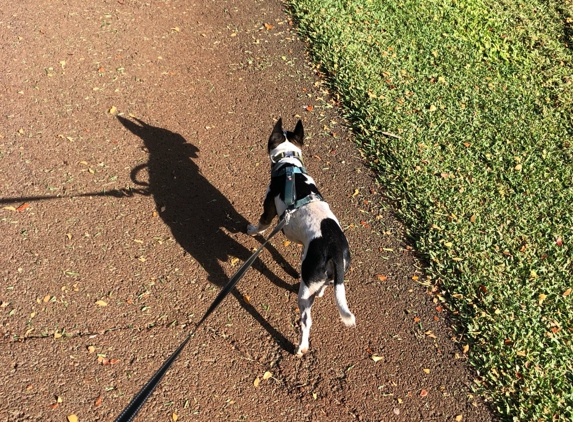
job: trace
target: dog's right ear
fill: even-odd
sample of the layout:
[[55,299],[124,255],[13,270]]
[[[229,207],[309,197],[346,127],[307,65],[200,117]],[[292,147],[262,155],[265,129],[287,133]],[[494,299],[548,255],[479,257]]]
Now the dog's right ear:
[[293,141],[301,146],[304,144],[304,132],[303,125],[301,120],[298,120],[293,133],[294,137]]

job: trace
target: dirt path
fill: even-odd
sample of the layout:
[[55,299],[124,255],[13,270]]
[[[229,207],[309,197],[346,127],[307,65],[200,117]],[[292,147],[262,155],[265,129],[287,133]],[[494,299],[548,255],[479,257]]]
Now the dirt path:
[[260,241],[244,234],[246,223],[257,219],[268,180],[267,137],[279,115],[292,128],[300,115],[308,133],[305,164],[346,230],[354,258],[346,295],[359,325],[351,331],[340,324],[331,290],[315,305],[310,354],[301,360],[291,354],[298,339],[296,293],[300,250],[279,236],[241,282],[234,297],[229,297],[188,346],[140,414],[138,420],[225,420],[284,421],[491,420],[488,410],[467,388],[473,382],[462,352],[432,296],[412,278],[423,278],[405,245],[401,229],[389,213],[379,209],[379,191],[351,142],[330,97],[308,64],[302,44],[278,1],[97,1],[40,1],[4,2],[0,11],[0,49],[3,64],[0,76],[0,211],[1,249],[0,330],[1,336],[0,421],[63,421],[73,413],[81,421],[112,420],[181,341],[234,271]]

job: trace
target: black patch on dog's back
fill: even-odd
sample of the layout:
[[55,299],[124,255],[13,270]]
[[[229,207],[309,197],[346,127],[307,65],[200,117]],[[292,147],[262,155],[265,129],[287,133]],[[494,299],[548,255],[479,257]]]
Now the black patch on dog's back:
[[346,260],[344,270],[346,271],[350,263],[350,254],[347,240],[342,230],[335,220],[328,218],[321,221],[321,230],[322,236],[314,239],[310,243],[305,257],[302,263],[301,270],[302,281],[309,285],[316,282],[323,282],[327,277],[327,267],[329,260]]

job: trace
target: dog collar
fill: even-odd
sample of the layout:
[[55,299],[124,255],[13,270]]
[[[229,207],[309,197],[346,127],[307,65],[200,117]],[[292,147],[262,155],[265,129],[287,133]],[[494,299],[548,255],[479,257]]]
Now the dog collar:
[[271,162],[274,164],[278,163],[281,160],[285,158],[295,158],[297,159],[304,165],[303,159],[301,154],[297,151],[285,151],[272,156],[271,157]]

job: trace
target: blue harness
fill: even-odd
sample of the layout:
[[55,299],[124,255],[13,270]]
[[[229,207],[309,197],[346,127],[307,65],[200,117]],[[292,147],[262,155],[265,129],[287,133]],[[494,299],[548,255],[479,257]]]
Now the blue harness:
[[285,183],[284,200],[287,207],[287,211],[293,211],[311,202],[318,201],[325,201],[319,194],[313,192],[303,198],[297,199],[296,194],[295,179],[295,174],[307,174],[305,167],[289,166],[280,168],[278,171],[272,173],[271,177],[273,178],[285,175],[286,177]]

